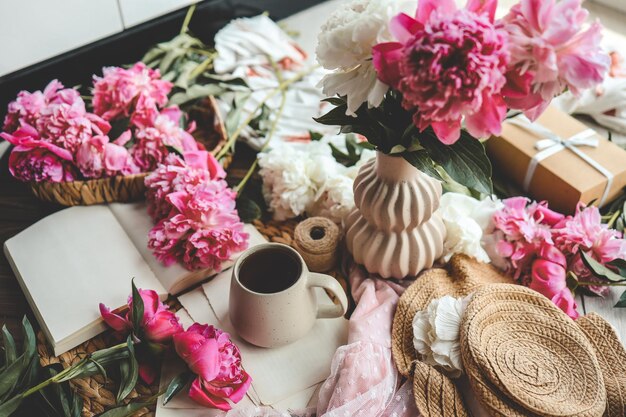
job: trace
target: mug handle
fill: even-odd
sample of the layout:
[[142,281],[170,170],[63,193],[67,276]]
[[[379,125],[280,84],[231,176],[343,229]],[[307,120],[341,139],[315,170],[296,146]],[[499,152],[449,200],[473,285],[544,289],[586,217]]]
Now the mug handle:
[[339,300],[339,304],[318,306],[317,314],[317,318],[335,318],[343,316],[346,312],[348,307],[348,302],[347,297],[343,289],[336,279],[328,275],[319,273],[309,272],[307,283],[308,288],[317,287],[321,287],[330,292]]

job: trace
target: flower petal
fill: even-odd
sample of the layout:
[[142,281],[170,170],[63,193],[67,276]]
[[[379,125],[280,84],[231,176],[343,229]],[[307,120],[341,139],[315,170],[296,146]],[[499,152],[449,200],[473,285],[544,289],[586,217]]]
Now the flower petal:
[[424,25],[428,21],[433,11],[438,10],[445,14],[450,14],[457,10],[454,0],[419,0],[416,15],[416,20]]
[[112,313],[110,309],[106,307],[103,303],[99,304],[100,313],[103,319],[108,326],[117,331],[125,331],[131,329],[131,325],[129,321],[122,317],[116,314]]
[[506,104],[500,95],[492,95],[486,91],[483,94],[483,100],[480,110],[469,116],[465,120],[468,132],[477,138],[486,137],[493,135],[497,135],[501,133],[502,126],[502,122],[506,116],[507,108]]
[[454,120],[456,121],[442,122],[436,122],[430,123],[437,136],[441,142],[447,145],[452,145],[459,139],[460,135],[461,125],[460,121]]
[[381,43],[374,46],[372,50],[373,60],[373,64],[377,72],[378,79],[379,79],[384,83],[395,88],[396,88],[401,77],[400,62],[402,55],[402,44],[397,42],[390,42],[388,43]]
[[495,21],[494,20],[495,14],[497,6],[497,0],[468,0],[466,7],[466,9],[473,12],[477,14],[487,14],[491,22]]
[[392,18],[389,24],[389,29],[390,33],[394,36],[396,40],[403,44],[410,40],[412,36],[419,28],[424,27],[421,23],[404,13],[400,13]]

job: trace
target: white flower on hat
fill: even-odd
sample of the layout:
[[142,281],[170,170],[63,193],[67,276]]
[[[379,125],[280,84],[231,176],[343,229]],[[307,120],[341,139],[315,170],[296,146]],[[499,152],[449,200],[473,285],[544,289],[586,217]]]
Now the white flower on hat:
[[463,253],[483,262],[489,263],[491,259],[484,247],[486,238],[494,231],[494,224],[492,218],[494,213],[503,207],[502,201],[496,199],[486,198],[482,201],[466,195],[458,193],[449,192],[442,196],[438,211],[444,222],[447,232],[442,259],[447,262],[455,253]]
[[447,295],[438,299],[433,299],[425,310],[417,312],[412,323],[414,336],[413,343],[416,350],[421,356],[424,363],[438,367],[447,373],[450,377],[457,378],[463,373],[463,367],[460,349],[459,335],[462,316],[471,297],[457,298]]

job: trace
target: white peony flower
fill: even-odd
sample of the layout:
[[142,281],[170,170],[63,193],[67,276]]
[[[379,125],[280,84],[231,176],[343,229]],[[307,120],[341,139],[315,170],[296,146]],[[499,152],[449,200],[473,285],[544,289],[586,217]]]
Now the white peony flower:
[[413,343],[416,350],[422,357],[422,361],[432,366],[436,366],[445,371],[450,377],[458,378],[463,371],[463,367],[460,349],[459,334],[462,317],[471,296],[460,298],[455,298],[451,296],[445,296],[438,299],[432,300],[425,310],[417,312],[412,323],[414,336]]
[[260,172],[263,182],[263,195],[276,220],[284,220],[305,214],[313,216],[324,216],[340,224],[354,206],[353,183],[358,169],[367,161],[376,155],[375,151],[363,148],[359,162],[352,167],[344,167],[333,158],[329,141],[340,147],[340,140],[346,141],[342,136],[328,136],[319,141],[294,144],[279,144],[269,151],[258,154]]
[[315,199],[316,201],[308,215],[315,216],[321,216],[329,218],[336,223],[340,224],[354,207],[353,183],[353,179],[344,175],[340,175],[328,179],[323,186],[318,192]]
[[371,61],[366,61],[353,69],[346,71],[336,71],[324,76],[318,85],[322,90],[325,95],[331,97],[336,95],[343,96],[347,96],[347,109],[346,114],[354,116],[362,103],[367,102],[370,107],[378,107],[382,102],[389,87],[377,79],[377,73]]
[[[324,23],[318,36],[318,45],[316,49],[317,60],[325,68],[331,70],[340,69],[349,70],[371,58],[371,48],[378,43],[393,40],[389,30],[389,21],[411,2],[400,0],[353,0],[342,5],[330,15],[329,19]],[[414,3],[409,7],[415,8]]]
[[484,239],[494,231],[494,225],[492,219],[494,213],[504,206],[500,200],[487,198],[481,201],[463,194],[449,192],[442,196],[438,212],[441,216],[447,229],[447,234],[444,243],[444,251],[442,259],[447,262],[456,253],[463,253],[473,257],[483,262],[490,262],[491,258],[484,247],[485,243]]
[[258,154],[260,174],[263,180],[263,193],[270,210],[274,213],[274,219],[283,220],[299,216],[312,208],[316,196],[328,178],[337,175],[337,170],[342,167],[333,159],[329,145],[322,143],[312,142],[305,147],[299,149],[289,145],[280,145],[267,152]]
[[389,30],[389,22],[394,16],[403,11],[411,13],[415,3],[403,0],[354,0],[343,5],[335,11],[321,29],[316,50],[317,60],[324,68],[335,71],[323,77],[319,84],[327,96],[347,96],[348,103],[346,115],[353,115],[363,102],[367,102],[370,107],[376,107],[380,105],[389,87],[377,79],[377,75],[372,63],[372,47],[379,43],[393,40]]

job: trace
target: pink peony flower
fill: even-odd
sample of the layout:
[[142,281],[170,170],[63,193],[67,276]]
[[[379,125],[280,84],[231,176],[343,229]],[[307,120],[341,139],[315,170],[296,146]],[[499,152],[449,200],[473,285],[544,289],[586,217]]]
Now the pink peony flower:
[[81,143],[76,152],[76,164],[85,178],[100,178],[104,176],[113,176],[118,174],[127,175],[138,173],[139,169],[134,163],[127,150],[122,146],[109,142],[109,138],[105,136],[99,135],[87,139]]
[[70,104],[80,99],[80,95],[76,89],[64,89],[64,86],[57,80],[52,80],[46,87],[43,92],[37,91],[32,93],[25,91],[19,92],[16,100],[9,104],[7,114],[5,118],[3,130],[11,133],[20,127],[23,123],[35,126],[41,112],[46,107],[51,104],[59,104],[63,103]]
[[395,17],[389,28],[399,42],[378,44],[373,49],[373,62],[382,81],[398,89],[403,95],[403,108],[414,111],[413,122],[421,131],[431,126],[441,141],[446,144],[452,144],[460,137],[461,121],[465,122],[467,130],[477,138],[501,133],[501,125],[506,113],[506,106],[500,92],[506,81],[505,75],[508,61],[508,53],[506,47],[506,32],[493,22],[497,2],[493,0],[482,1],[469,0],[465,9],[457,10],[453,0],[419,0],[415,18],[402,14]]
[[524,197],[513,197],[503,201],[504,207],[494,214],[493,220],[496,228],[502,235],[502,239],[497,245],[497,250],[500,256],[509,258],[514,278],[524,280],[528,275],[531,264],[543,243],[553,244],[551,232],[551,223],[559,218],[558,214],[548,209],[546,203],[530,203],[530,200]]
[[163,219],[156,224],[150,231],[148,236],[149,238],[148,247],[152,250],[155,257],[159,260],[166,266],[172,265],[184,256],[184,241],[189,232],[192,228],[191,221],[182,215],[173,215],[172,217]]
[[9,103],[7,113],[4,120],[3,130],[9,133],[12,133],[20,127],[21,123],[32,125],[34,125],[41,111],[46,105],[46,101],[43,93],[39,91],[32,93],[25,91],[20,91],[15,101]]
[[209,268],[215,271],[220,271],[222,263],[229,260],[235,253],[240,252],[247,248],[247,244],[248,234],[243,232],[243,224],[238,221],[232,224],[227,228],[207,228],[200,229],[189,236],[184,245],[183,263],[187,268],[192,270],[205,268]]
[[529,287],[547,297],[558,307],[573,319],[577,319],[579,315],[573,294],[567,287],[566,278],[566,269],[567,265],[565,256],[554,246],[546,243],[541,246],[538,252],[538,259],[534,260],[532,266],[531,279]]
[[[610,228],[603,223],[598,208],[594,206],[585,207],[580,203],[574,216],[567,217],[556,226],[553,233],[556,244],[568,257],[569,270],[573,272],[583,281],[596,281],[596,279],[582,261],[579,251],[583,251],[599,262],[605,264],[615,259],[626,259],[626,241],[620,232]],[[587,287],[590,291],[603,296],[608,293],[608,287],[599,285]]]
[[9,105],[9,110],[5,123],[5,130],[12,133],[22,124],[27,124],[36,128],[41,139],[52,143],[73,153],[83,141],[93,136],[106,134],[110,129],[110,125],[99,117],[86,111],[85,103],[76,89],[65,89],[60,82],[54,80],[48,84],[43,92],[28,93],[24,91],[20,92],[17,99]]
[[25,124],[11,134],[5,132],[0,133],[0,137],[14,145],[8,161],[9,170],[14,177],[22,181],[32,181],[39,182],[44,181],[55,182],[72,181],[78,176],[72,162],[72,154],[67,150],[41,139],[37,131],[31,126]]
[[195,323],[186,331],[174,336],[174,343],[177,353],[188,365],[191,370],[198,376],[192,384],[189,391],[190,398],[200,404],[209,407],[227,411],[232,408],[232,403],[237,403],[243,398],[251,383],[251,378],[242,367],[239,349],[232,342],[228,334],[212,326]]
[[148,245],[158,259],[167,266],[178,260],[187,268],[191,270],[209,268],[219,271],[223,262],[231,257],[233,253],[243,250],[247,247],[248,235],[243,232],[243,227],[235,208],[235,193],[220,179],[203,184],[191,193],[179,191],[168,194],[166,200],[172,207],[171,217],[163,219],[150,231]]
[[601,82],[610,65],[610,58],[600,48],[601,26],[597,21],[583,31],[583,25],[588,13],[581,6],[581,0],[565,0],[557,2],[553,0],[522,0],[519,4],[513,6],[503,20],[504,26],[509,35],[511,56],[510,69],[507,75],[508,83],[504,91],[505,100],[510,107],[524,111],[529,118],[535,120],[547,106],[552,98],[560,94],[567,88],[577,95],[583,90],[592,87]]
[[618,231],[610,228],[605,224],[602,223],[601,215],[598,208],[594,206],[586,207],[580,203],[576,211],[575,215],[565,219],[557,225],[554,231],[555,241],[558,247],[567,255],[576,255],[581,249],[586,252],[589,252],[598,262],[603,263],[609,262],[617,258],[626,258],[626,240],[622,238],[622,234]]
[[[146,340],[157,343],[165,343],[170,341],[174,335],[183,331],[183,328],[174,312],[170,311],[168,306],[162,303],[155,291],[139,289],[139,293],[142,299],[144,306],[144,314],[141,323],[141,329],[133,329],[144,335]],[[99,306],[101,315],[103,319],[110,327],[116,331],[126,333],[133,330],[132,321],[132,298],[129,296],[128,305],[128,312],[123,316],[114,313],[102,303]]]
[[146,196],[148,204],[148,212],[155,222],[160,220],[168,215],[172,208],[171,204],[166,200],[166,196],[172,192],[181,191],[192,193],[200,185],[211,180],[220,180],[225,178],[226,174],[222,167],[213,155],[206,151],[190,151],[184,153],[184,159],[174,154],[168,155],[163,163],[158,166],[145,180],[147,191]]
[[155,169],[158,164],[162,163],[170,152],[167,147],[173,148],[181,153],[189,151],[198,151],[198,144],[190,133],[182,129],[178,124],[183,113],[176,107],[165,109],[154,118],[153,122],[146,127],[138,129],[135,135],[136,143],[131,149],[131,153],[137,165],[144,171],[151,171]]
[[145,113],[150,111],[157,106],[164,106],[167,101],[167,96],[173,87],[173,83],[161,79],[159,71],[146,67],[144,63],[138,62],[128,69],[117,67],[103,67],[103,77],[94,76],[93,100],[94,112],[106,120],[111,120],[121,117],[130,117],[134,111]]

